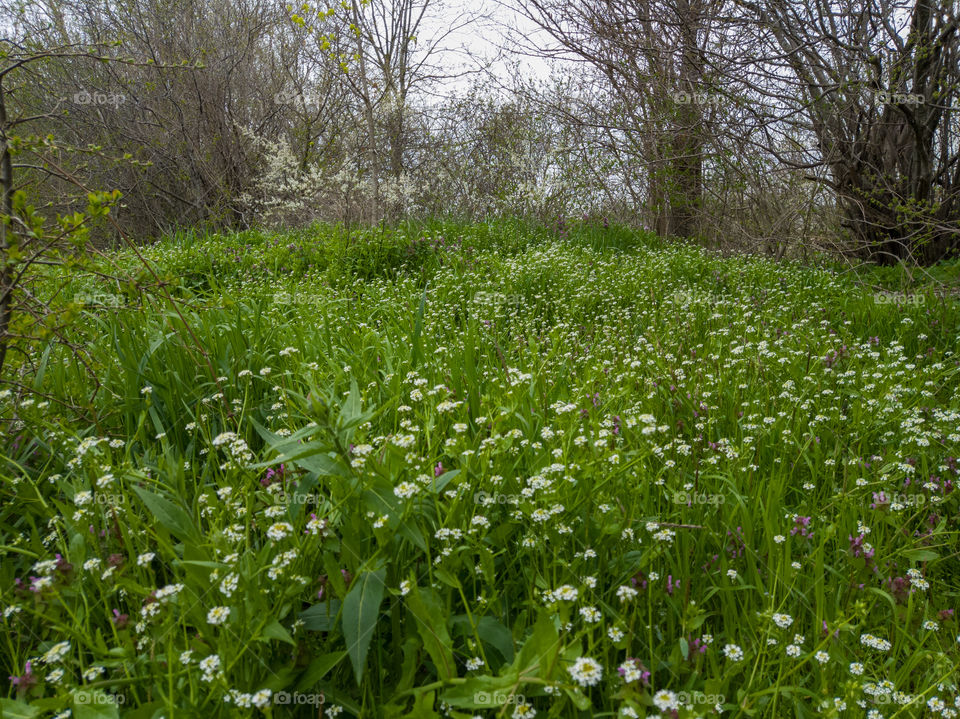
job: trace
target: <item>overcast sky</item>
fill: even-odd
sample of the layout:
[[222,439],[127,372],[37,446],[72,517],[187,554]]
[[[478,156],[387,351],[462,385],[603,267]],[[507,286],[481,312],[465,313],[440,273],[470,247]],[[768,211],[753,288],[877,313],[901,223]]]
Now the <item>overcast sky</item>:
[[[550,72],[550,65],[542,59],[517,52],[516,41],[517,37],[537,41],[538,29],[531,21],[496,0],[444,0],[443,10],[433,16],[429,22],[425,21],[426,31],[425,36],[444,31],[465,15],[472,14],[482,16],[480,20],[464,24],[448,37],[444,44],[449,48],[462,48],[461,52],[448,54],[440,61],[445,69],[458,65],[475,69],[481,65],[480,60],[490,64],[489,71],[494,78],[506,83],[510,77],[509,67],[516,63],[525,77],[547,78]],[[437,90],[441,93],[463,92],[478,75],[473,74],[452,79]],[[468,59],[467,54],[473,55],[473,59]]]

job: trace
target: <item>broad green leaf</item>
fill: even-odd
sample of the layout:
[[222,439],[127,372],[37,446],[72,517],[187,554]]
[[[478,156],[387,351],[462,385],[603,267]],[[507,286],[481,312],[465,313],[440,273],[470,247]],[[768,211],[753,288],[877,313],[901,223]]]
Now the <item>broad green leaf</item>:
[[290,644],[296,647],[296,643],[287,630],[278,620],[275,619],[265,626],[261,632],[259,640],[264,641],[279,640]]
[[350,427],[362,414],[361,400],[359,388],[356,379],[351,376],[351,386],[350,391],[347,397],[341,408],[339,423],[341,428]]
[[330,601],[322,602],[312,606],[300,613],[300,619],[304,621],[304,628],[310,631],[330,631],[334,628],[336,620],[340,610],[340,601],[336,599],[331,599]]
[[300,689],[307,690],[312,689],[317,682],[321,680],[347,655],[347,651],[340,651],[325,654],[315,658],[308,666],[298,681],[298,685]]
[[21,701],[8,698],[0,698],[0,716],[4,719],[31,719],[39,714],[41,710]]
[[426,305],[428,288],[425,287],[418,309],[411,339],[411,345],[412,349],[411,358],[411,368],[416,369],[418,363],[421,355],[421,336]]
[[456,470],[451,470],[444,473],[435,479],[431,486],[431,490],[435,493],[440,493],[446,487],[449,482],[461,473],[461,470],[455,469]]
[[580,690],[566,688],[564,691],[578,709],[584,711],[590,709],[591,705],[589,698],[584,695]]
[[357,684],[360,685],[369,648],[379,616],[379,610],[385,587],[384,580],[387,570],[382,569],[372,572],[363,572],[356,578],[352,587],[344,600],[342,616],[343,630],[347,646],[347,651],[352,663]]
[[[133,708],[125,708],[123,712],[123,719],[158,719],[166,715],[166,705],[161,701],[154,701],[140,705]],[[191,713],[187,712],[183,712],[183,716],[190,717]],[[179,710],[177,713],[178,717],[182,714]]]
[[491,616],[483,616],[478,620],[477,627],[477,631],[482,641],[486,642],[496,649],[501,655],[505,661],[510,662],[514,658],[513,639],[510,630],[500,622]]
[[179,539],[184,540],[196,538],[197,532],[192,520],[185,510],[162,496],[140,487],[134,486],[133,488],[143,503],[159,524]]
[[488,709],[499,707],[507,703],[513,694],[522,694],[518,674],[514,672],[498,677],[483,675],[468,678],[465,682],[447,690],[441,695],[441,700],[453,706],[464,708],[484,708]]
[[924,562],[936,560],[941,556],[935,551],[927,549],[904,550],[903,555],[909,560],[917,562]]
[[435,698],[435,691],[426,691],[424,692],[419,692],[415,694],[415,702],[410,712],[406,714],[406,719],[439,719],[440,715],[434,710]]
[[73,694],[73,709],[72,718],[77,719],[119,719],[118,705],[115,698],[100,691],[78,691]]
[[546,612],[541,612],[531,634],[526,640],[517,655],[512,665],[513,669],[522,675],[536,674],[541,665],[547,664],[549,658],[555,655],[561,648],[557,629],[552,618]]
[[406,599],[406,604],[414,616],[417,630],[429,655],[433,661],[440,679],[446,680],[457,676],[454,658],[451,639],[446,624],[446,611],[436,592],[431,588],[413,587]]

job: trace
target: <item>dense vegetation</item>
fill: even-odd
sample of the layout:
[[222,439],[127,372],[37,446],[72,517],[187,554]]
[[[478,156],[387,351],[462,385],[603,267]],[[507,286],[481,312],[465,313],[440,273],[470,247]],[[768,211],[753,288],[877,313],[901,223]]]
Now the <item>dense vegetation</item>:
[[61,343],[37,344],[26,374],[37,397],[0,392],[0,416],[13,431],[0,447],[1,665],[12,676],[1,716],[147,717],[280,716],[577,716],[956,717],[960,663],[957,459],[960,454],[960,307],[955,299],[877,275],[874,290],[841,272],[740,255],[727,257],[586,219],[558,227],[432,224],[348,233],[331,225],[275,235],[174,236],[140,251],[164,283],[142,281],[143,267],[131,250],[103,256],[104,269],[131,280],[105,284],[83,273],[47,297],[58,316],[70,315],[74,352]]

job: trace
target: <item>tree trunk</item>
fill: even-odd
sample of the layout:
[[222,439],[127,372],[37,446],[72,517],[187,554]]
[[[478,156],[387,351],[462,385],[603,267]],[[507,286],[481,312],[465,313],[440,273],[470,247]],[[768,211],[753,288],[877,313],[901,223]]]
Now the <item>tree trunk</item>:
[[13,179],[12,162],[8,144],[6,107],[4,90],[0,81],[0,214],[7,218],[7,222],[0,222],[0,377],[2,379],[8,345],[8,339],[12,310],[12,281],[13,277],[10,265],[8,233],[10,229],[8,223],[12,217]]

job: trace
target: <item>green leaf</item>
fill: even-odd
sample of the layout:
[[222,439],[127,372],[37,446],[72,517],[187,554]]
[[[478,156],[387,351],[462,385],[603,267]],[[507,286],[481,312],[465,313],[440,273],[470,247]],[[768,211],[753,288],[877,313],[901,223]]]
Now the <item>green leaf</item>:
[[[476,633],[482,642],[488,645],[499,653],[503,660],[508,663],[512,661],[514,657],[513,637],[509,629],[494,617],[489,615],[476,618]],[[473,638],[475,632],[469,616],[465,614],[461,614],[452,618],[451,623],[456,630],[455,635],[458,633],[464,637]]]
[[579,710],[584,711],[590,709],[591,705],[589,698],[584,695],[580,690],[565,688],[565,692],[572,702]]
[[559,636],[553,620],[547,613],[541,612],[531,634],[524,643],[512,664],[512,668],[519,674],[523,675],[536,674],[538,669],[549,664],[550,658],[556,654],[560,648]]
[[481,640],[489,644],[499,652],[505,661],[509,662],[514,658],[513,639],[510,630],[500,622],[491,616],[482,616],[477,623],[477,632],[480,636]]
[[917,562],[924,562],[936,560],[941,556],[935,551],[927,549],[906,550],[902,554],[909,560]]
[[416,694],[414,705],[409,713],[407,713],[405,719],[439,719],[440,716],[433,708],[435,704],[435,692],[431,691],[423,691]]
[[331,599],[330,601],[317,604],[312,606],[300,613],[300,619],[304,621],[304,628],[310,631],[330,631],[334,628],[336,619],[340,610],[340,601],[336,599]]
[[100,691],[78,691],[73,693],[73,711],[72,715],[74,719],[119,719],[118,705],[115,698]]
[[464,683],[451,688],[444,692],[441,696],[441,700],[453,706],[464,708],[492,708],[501,706],[509,701],[512,692],[519,692],[519,679],[517,673],[511,673],[506,675],[498,677],[483,675],[468,678]]
[[339,476],[347,478],[353,478],[351,470],[340,461],[327,443],[320,440],[309,442],[301,441],[306,434],[298,432],[288,437],[282,438],[266,429],[254,420],[251,420],[264,441],[276,452],[277,456],[267,461],[251,465],[250,468],[264,468],[283,463],[288,463],[321,476]]
[[351,388],[347,398],[341,408],[339,423],[341,428],[350,427],[362,414],[362,408],[359,388],[356,379],[351,376]]
[[196,538],[197,532],[192,520],[185,510],[162,496],[140,487],[133,486],[133,488],[147,509],[153,516],[159,524],[179,539],[183,540]]
[[431,659],[436,667],[439,678],[445,680],[456,677],[456,667],[454,659],[451,640],[446,624],[446,611],[436,592],[431,588],[413,587],[406,599],[406,604],[414,616],[417,630]]
[[356,682],[360,685],[370,644],[379,616],[379,609],[383,596],[385,587],[384,580],[387,570],[382,569],[372,572],[363,572],[355,581],[344,601],[342,614],[343,630],[347,645],[347,650],[353,666]]
[[4,719],[30,719],[40,713],[40,709],[31,706],[21,701],[7,698],[0,698],[0,716]]
[[334,597],[343,597],[346,593],[346,584],[336,557],[330,552],[325,552],[324,555],[323,563],[327,578],[327,582],[331,585]]
[[421,336],[425,312],[428,289],[425,287],[419,306],[411,339],[412,354],[411,355],[411,368],[415,370],[421,355]]
[[321,680],[347,655],[347,651],[338,651],[319,656],[312,661],[299,679],[298,683],[299,689],[306,690],[312,689],[317,682]]
[[431,490],[435,493],[440,493],[447,485],[450,481],[460,474],[461,470],[458,469],[448,471],[436,478],[431,486]]
[[272,640],[279,640],[290,644],[296,647],[296,643],[287,630],[278,620],[275,619],[264,627],[258,640],[268,642]]
[[[166,704],[161,701],[155,701],[142,704],[134,708],[126,709],[123,714],[123,719],[159,719],[165,715]],[[178,711],[178,717],[182,714]],[[187,713],[183,716],[190,716]]]
[[446,585],[456,589],[460,589],[460,583],[454,574],[447,570],[442,568],[434,569],[434,577]]

